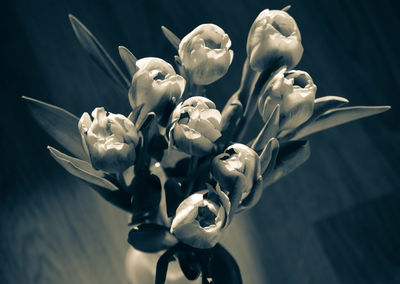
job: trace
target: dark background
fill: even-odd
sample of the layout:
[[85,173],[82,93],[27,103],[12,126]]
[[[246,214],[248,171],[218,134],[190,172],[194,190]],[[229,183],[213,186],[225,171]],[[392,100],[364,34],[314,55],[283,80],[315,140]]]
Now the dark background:
[[1,47],[0,84],[2,115],[1,130],[0,247],[0,283],[125,283],[124,261],[128,228],[126,215],[104,201],[82,183],[69,176],[48,154],[45,145],[58,145],[38,127],[22,105],[21,95],[33,97],[62,107],[77,115],[101,105],[115,113],[128,113],[128,105],[113,90],[114,86],[83,52],[74,36],[67,17],[68,12],[74,14],[91,30],[119,64],[117,45],[125,45],[138,57],[156,56],[172,61],[176,52],[162,36],[160,26],[165,25],[181,37],[201,23],[212,22],[222,27],[230,36],[235,56],[228,75],[207,89],[220,108],[238,86],[241,66],[245,57],[245,43],[251,23],[263,8],[278,9],[292,3],[291,14],[296,20],[301,31],[305,50],[302,60],[297,68],[308,71],[318,86],[318,96],[335,95],[347,97],[352,105],[392,105],[390,112],[310,136],[312,152],[310,159],[300,168],[265,191],[262,201],[250,212],[238,218],[249,226],[240,232],[252,246],[250,256],[254,261],[247,261],[242,245],[228,236],[226,242],[238,260],[246,283],[400,283],[400,168],[399,133],[400,59],[398,45],[400,19],[396,1],[383,0],[377,1],[347,0],[321,1],[195,1],[102,1],[86,0],[30,1],[14,0],[1,3]]

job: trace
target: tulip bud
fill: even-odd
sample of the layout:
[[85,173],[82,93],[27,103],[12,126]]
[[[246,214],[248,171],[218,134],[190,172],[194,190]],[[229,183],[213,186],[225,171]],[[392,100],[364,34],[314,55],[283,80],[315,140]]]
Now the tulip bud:
[[285,65],[290,69],[294,68],[299,62],[303,53],[303,48],[301,42],[301,34],[295,21],[287,12],[279,10],[272,10],[264,9],[258,16],[254,22],[249,32],[247,43],[247,54],[252,69],[256,71],[263,71],[273,67],[278,67]]
[[171,113],[164,113],[169,109],[173,110],[184,91],[186,82],[184,78],[176,74],[174,69],[170,64],[159,58],[148,57],[137,60],[136,65],[138,70],[133,77],[131,87],[129,93],[129,100],[132,108],[143,105],[143,108],[139,117],[138,121],[142,121],[148,112],[155,112],[158,117],[169,116]]
[[196,96],[188,99],[177,106],[172,115],[171,127],[169,133],[170,144],[174,146],[179,150],[195,156],[203,156],[212,152],[215,147],[215,142],[221,135],[221,115],[212,101],[204,97]]
[[265,122],[267,121],[275,107],[278,103],[280,106],[280,129],[292,129],[297,127],[302,124],[310,118],[313,112],[315,96],[317,88],[309,74],[307,72],[296,70],[291,71],[285,74],[286,68],[284,67],[273,74],[265,86],[263,94],[259,97],[258,104],[258,109]]
[[106,113],[104,107],[94,109],[92,113],[93,121],[86,111],[79,120],[78,127],[82,137],[82,142],[85,149],[90,157],[92,165],[95,169],[102,170],[112,173],[119,173],[125,170],[134,164],[136,156],[135,149],[139,139],[135,125],[123,115],[119,114]]
[[178,52],[183,66],[187,74],[191,81],[198,85],[206,85],[211,84],[225,75],[233,59],[233,51],[229,49],[231,45],[231,42],[228,35],[219,27],[213,24],[202,24],[196,28],[190,33],[185,36],[180,43]]
[[211,166],[211,172],[219,184],[221,188],[228,196],[234,209],[244,201],[248,197],[257,181],[261,176],[261,171],[260,158],[254,150],[247,146],[242,144],[237,143],[228,147],[224,152],[213,159]]
[[226,222],[226,213],[224,208],[216,195],[210,195],[209,190],[202,190],[191,195],[184,200],[178,207],[171,226],[171,233],[175,235],[180,241],[193,247],[200,248],[210,248],[216,245],[222,236],[222,231]]

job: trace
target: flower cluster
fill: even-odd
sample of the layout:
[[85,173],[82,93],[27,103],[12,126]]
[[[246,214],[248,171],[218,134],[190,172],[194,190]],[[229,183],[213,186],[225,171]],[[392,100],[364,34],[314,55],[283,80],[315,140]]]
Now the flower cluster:
[[[74,30],[86,51],[99,63],[110,77],[128,97],[131,111],[125,115],[109,113],[102,107],[96,107],[90,115],[86,112],[78,118],[64,110],[36,100],[25,98],[33,115],[49,134],[76,157],[70,156],[49,146],[53,158],[70,173],[90,184],[100,195],[113,204],[131,213],[131,229],[127,241],[137,249],[147,252],[167,250],[157,265],[157,274],[166,273],[166,267],[175,254],[184,273],[191,281],[201,275],[205,278],[213,278],[214,269],[209,269],[210,263],[235,269],[234,260],[218,243],[235,215],[256,205],[266,187],[283,177],[306,161],[310,153],[308,142],[301,139],[310,134],[350,121],[385,111],[388,107],[361,107],[341,108],[347,99],[332,96],[315,98],[317,88],[308,72],[293,69],[298,65],[303,53],[299,28],[286,9],[280,10],[264,10],[258,15],[250,29],[247,41],[247,55],[239,88],[220,111],[212,100],[205,97],[205,87],[223,77],[227,72],[233,59],[230,37],[219,27],[213,24],[200,25],[181,39],[163,26],[164,35],[178,51],[175,57],[176,69],[163,59],[152,57],[137,59],[126,47],[119,47],[120,54],[129,74],[128,78],[109,57],[88,29],[74,17],[70,17]],[[265,123],[262,129],[254,129],[252,121],[259,119]],[[239,283],[232,280],[226,279],[226,283]],[[163,274],[156,279],[163,279]]]

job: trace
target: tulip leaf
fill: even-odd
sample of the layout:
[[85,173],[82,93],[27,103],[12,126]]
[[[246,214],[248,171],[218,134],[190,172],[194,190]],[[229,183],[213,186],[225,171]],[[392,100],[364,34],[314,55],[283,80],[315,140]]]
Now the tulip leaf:
[[132,79],[137,70],[137,68],[136,63],[137,59],[129,50],[129,49],[123,46],[120,46],[118,47],[120,56],[126,67]]
[[131,113],[129,114],[128,119],[132,121],[133,123],[133,124],[137,125],[137,120],[144,105],[142,103],[142,105],[135,107],[133,107],[133,109]]
[[252,148],[257,152],[261,151],[269,140],[277,135],[279,129],[279,125],[280,107],[278,103],[274,109],[270,116],[268,120],[261,131],[253,142],[251,146],[251,148]]
[[173,246],[177,243],[177,239],[170,233],[168,228],[157,224],[151,223],[146,223],[140,225],[136,228],[131,229],[128,236],[128,243],[131,244],[134,248],[147,253],[154,253],[163,250],[167,249]]
[[339,107],[349,102],[346,98],[334,96],[325,96],[315,99],[314,103],[314,107],[312,115],[307,121],[295,129],[291,130],[283,131],[277,136],[282,140],[287,141],[294,137],[298,131],[306,127],[328,110]]
[[166,200],[167,212],[168,217],[174,216],[179,205],[184,199],[184,194],[181,187],[177,182],[171,179],[169,179],[165,182],[164,187]]
[[183,273],[188,280],[193,281],[197,279],[200,276],[201,272],[201,265],[200,265],[198,256],[193,252],[191,251],[184,251],[177,254],[178,258],[181,269]]
[[331,109],[336,108],[348,103],[349,102],[346,98],[335,96],[326,96],[315,99],[314,104],[314,108],[313,113],[310,119],[308,120],[313,120],[317,118],[322,114]]
[[155,160],[160,161],[162,160],[164,153],[164,152],[168,147],[168,143],[163,135],[159,134],[156,134],[151,137],[148,147],[148,152]]
[[143,132],[148,130],[145,129],[150,129],[150,127],[152,123],[156,117],[156,115],[154,112],[150,112],[143,116],[143,121],[136,121],[137,125],[137,129],[138,129]]
[[211,186],[209,183],[205,183],[207,190],[208,188],[208,192],[205,196],[204,195],[205,199],[213,200],[215,197],[218,201],[217,201],[213,201],[217,203],[219,201],[220,202],[224,208],[227,217],[224,224],[223,223],[222,229],[225,229],[229,224],[232,219],[233,216],[230,216],[231,211],[235,211],[237,209],[231,206],[234,201],[228,197],[226,193],[222,191],[221,187],[218,183],[215,187]]
[[239,120],[242,116],[243,112],[243,108],[242,103],[238,100],[238,96],[234,94],[228,101],[224,107],[221,113],[221,136],[218,141],[225,144],[231,140],[234,134],[234,130]]
[[224,247],[218,244],[213,248],[211,250],[211,255],[209,265],[209,275],[212,279],[214,284],[223,284],[227,283],[234,284],[239,284],[243,283],[241,275],[240,270],[236,262],[232,256]]
[[48,146],[50,153],[55,160],[71,174],[77,177],[86,182],[99,194],[106,200],[112,204],[126,211],[131,212],[130,196],[125,192],[118,189],[118,187],[104,177],[105,173],[102,171],[98,171],[92,168],[88,162],[69,156],[59,151],[52,147]]
[[181,243],[179,243],[174,246],[168,249],[159,259],[156,266],[156,271],[155,284],[164,284],[166,279],[169,262],[176,260],[175,259],[174,255],[181,247]]
[[102,187],[92,184],[88,183],[89,186],[102,196],[103,200],[104,199],[113,205],[129,213],[131,213],[131,207],[130,198],[129,194],[125,191],[121,190],[111,191]]
[[179,50],[179,45],[181,40],[171,31],[164,26],[161,27],[161,28],[164,35],[173,46],[176,50]]
[[63,167],[71,174],[89,183],[111,190],[118,190],[118,187],[104,177],[105,173],[101,171],[93,169],[93,168],[89,162],[78,159],[67,155],[48,145],[48,149],[52,157]]
[[235,212],[235,214],[237,214],[251,208],[255,206],[261,198],[263,193],[264,187],[263,188],[262,178],[259,178],[254,184],[252,189],[251,190],[249,195],[239,204],[238,208]]
[[338,108],[332,109],[327,111],[321,115],[315,120],[306,126],[300,129],[296,132],[294,136],[291,140],[297,140],[317,132],[362,118],[374,115],[381,113],[390,109],[390,106],[354,106],[352,107],[348,107]]
[[75,34],[84,50],[89,54],[91,58],[103,72],[107,75],[119,86],[125,91],[130,87],[130,83],[114,61],[95,37],[89,30],[86,26],[85,26],[74,16],[70,14],[69,18]]
[[268,174],[275,166],[276,159],[279,152],[279,143],[277,139],[275,138],[271,138],[268,142],[267,144],[260,155],[261,171],[261,173],[263,176]]
[[159,205],[161,200],[161,184],[159,178],[155,175],[149,173],[144,170],[140,172],[135,173],[136,175],[129,190],[132,194],[132,205],[133,223],[138,223],[144,218],[158,212]]
[[302,164],[309,158],[310,154],[310,146],[308,141],[304,140],[297,141],[292,141],[280,143],[280,148],[276,160],[276,164],[274,169],[267,175],[264,174],[263,179],[263,186],[264,188],[268,186],[290,173]]
[[81,159],[88,160],[89,159],[82,146],[81,136],[78,129],[78,123],[79,119],[74,115],[63,109],[32,98],[22,96],[24,103],[28,108],[36,122],[53,138],[61,145],[71,153]]

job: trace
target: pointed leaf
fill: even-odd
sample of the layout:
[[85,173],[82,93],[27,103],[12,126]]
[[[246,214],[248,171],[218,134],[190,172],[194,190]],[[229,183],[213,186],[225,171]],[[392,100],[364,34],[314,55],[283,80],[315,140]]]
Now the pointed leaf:
[[90,163],[67,155],[48,145],[48,149],[52,157],[63,167],[71,174],[89,183],[111,190],[118,190],[118,187],[104,177],[104,172],[93,169]]
[[59,151],[52,147],[48,146],[50,153],[55,160],[70,173],[75,176],[86,182],[99,194],[106,200],[115,206],[128,212],[132,211],[131,210],[130,196],[124,191],[119,190],[113,183],[106,179],[103,175],[105,175],[103,171],[94,170],[88,162],[71,157]]
[[177,50],[179,50],[179,45],[181,40],[171,31],[164,26],[161,27],[161,28],[164,35],[168,40],[174,47]]
[[157,115],[153,112],[150,112],[143,116],[143,120],[139,121],[139,117],[137,121],[136,120],[136,125],[137,129],[138,129],[143,132],[146,131],[146,128],[149,128],[153,122],[156,116]]
[[165,136],[160,134],[156,134],[151,137],[148,147],[148,152],[155,160],[160,161],[162,160],[164,153],[164,152],[168,147],[168,143],[166,140]]
[[70,14],[69,17],[72,26],[76,36],[84,49],[88,53],[92,59],[98,66],[101,69],[118,85],[124,90],[128,90],[130,83],[111,57],[105,50],[99,42],[94,36],[77,18]]
[[221,113],[221,132],[223,133],[228,132],[232,132],[233,127],[237,126],[236,125],[237,119],[242,116],[243,108],[241,103],[237,98],[237,96],[233,96],[226,104],[224,108]]
[[79,119],[74,115],[63,109],[50,104],[45,103],[41,101],[27,97],[22,97],[26,106],[27,106],[33,117],[36,121],[47,133],[72,154],[87,161],[89,158],[82,147],[81,136],[78,129],[78,123]]
[[261,174],[264,175],[267,171],[267,169],[274,168],[277,155],[278,155],[279,149],[279,143],[277,139],[275,138],[271,138],[268,142],[267,144],[260,155],[261,170]]
[[239,284],[243,283],[242,280],[240,270],[236,262],[232,256],[224,247],[218,244],[212,249],[211,256],[209,266],[209,274],[212,279],[214,284],[223,284],[227,283],[232,284]]
[[336,108],[348,103],[349,102],[346,98],[335,96],[326,96],[315,99],[313,113],[310,119],[311,120],[313,120],[318,117],[322,114],[331,109]]
[[187,279],[192,281],[197,279],[200,276],[201,272],[201,265],[200,265],[198,256],[193,252],[192,251],[188,251],[186,252],[182,252],[177,255],[181,269],[183,273]]
[[177,243],[177,239],[170,233],[168,228],[157,224],[152,223],[140,224],[137,228],[131,229],[128,236],[128,243],[132,245],[135,248],[144,252],[153,253],[170,248]]
[[290,173],[302,164],[309,158],[310,154],[310,147],[309,142],[305,140],[299,141],[292,141],[280,144],[280,149],[276,160],[276,164],[274,168],[269,175],[264,175],[263,184],[264,188],[275,182]]
[[269,140],[277,135],[279,128],[280,107],[279,103],[274,109],[268,120],[265,124],[263,128],[252,144],[251,147],[252,148],[257,152],[261,151]]
[[315,99],[315,102],[312,116],[304,123],[295,129],[283,131],[277,136],[282,140],[286,141],[290,140],[295,136],[297,132],[306,127],[310,124],[320,116],[327,111],[331,109],[336,108],[345,104],[349,101],[345,98],[334,96],[326,96]]
[[150,216],[158,212],[159,206],[161,199],[161,184],[160,180],[157,176],[145,171],[141,171],[136,173],[136,175],[132,183],[132,187],[129,189],[132,194],[132,201],[131,199],[132,206],[133,222],[136,223],[143,219],[145,217]]
[[255,206],[261,198],[263,193],[264,187],[263,188],[262,178],[261,178],[256,181],[256,182],[251,190],[249,195],[242,201],[237,210],[235,210],[235,214],[237,214],[249,209]]
[[165,183],[164,186],[166,202],[167,212],[168,217],[175,215],[176,211],[176,210],[179,205],[184,199],[184,194],[181,187],[177,182],[172,179],[168,179]]
[[143,104],[139,106],[133,108],[132,112],[129,114],[128,119],[132,121],[135,126],[137,125],[137,120],[144,105]]
[[175,258],[174,259],[174,254],[180,249],[181,245],[180,243],[179,243],[174,246],[168,249],[159,259],[156,266],[156,271],[155,284],[164,284],[166,279],[169,262],[173,261]]
[[317,132],[355,120],[374,115],[381,113],[390,109],[390,106],[355,106],[351,107],[347,107],[332,109],[324,113],[314,121],[308,125],[298,131],[295,135],[291,140],[297,140]]
[[221,132],[222,134],[218,141],[219,143],[226,144],[232,139],[239,120],[242,116],[243,112],[243,108],[241,103],[238,99],[238,96],[234,94],[228,101],[225,105],[221,113]]
[[136,63],[137,59],[129,50],[129,49],[123,46],[120,46],[118,47],[120,56],[126,67],[132,79],[137,70],[137,68]]

